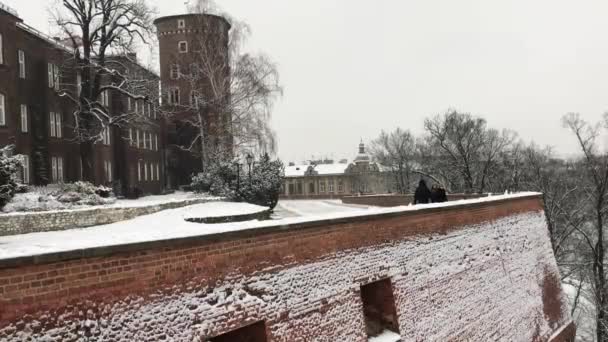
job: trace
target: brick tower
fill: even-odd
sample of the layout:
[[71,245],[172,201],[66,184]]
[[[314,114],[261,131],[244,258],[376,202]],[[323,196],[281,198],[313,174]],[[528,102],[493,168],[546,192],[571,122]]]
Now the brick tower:
[[208,14],[185,14],[158,18],[154,21],[157,31],[159,41],[160,69],[163,105],[170,117],[168,129],[168,162],[169,180],[172,186],[189,184],[191,174],[201,170],[206,160],[215,157],[217,152],[231,154],[233,142],[231,131],[231,116],[227,105],[230,100],[230,64],[228,43],[231,24],[224,17]]

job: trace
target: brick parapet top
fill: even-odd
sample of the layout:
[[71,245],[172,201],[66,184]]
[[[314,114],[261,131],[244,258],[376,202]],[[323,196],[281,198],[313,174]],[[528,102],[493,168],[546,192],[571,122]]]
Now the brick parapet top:
[[[302,220],[298,222],[285,224],[278,221],[269,221],[267,226],[258,226],[242,229],[208,234],[151,241],[145,241],[133,243],[111,245],[42,254],[11,258],[0,259],[0,269],[44,264],[77,259],[111,256],[120,253],[126,253],[154,249],[188,247],[205,244],[227,242],[235,239],[260,237],[268,234],[281,233],[298,230],[298,231],[326,226],[331,227],[336,225],[400,217],[406,218],[414,216],[431,214],[446,211],[453,211],[477,209],[490,207],[506,203],[534,199],[542,200],[542,193],[526,193],[516,195],[480,201],[479,199],[466,200],[450,203],[444,206],[435,206],[411,210],[407,208],[397,207],[385,212],[337,217],[318,219]],[[540,209],[531,207],[531,211]]]

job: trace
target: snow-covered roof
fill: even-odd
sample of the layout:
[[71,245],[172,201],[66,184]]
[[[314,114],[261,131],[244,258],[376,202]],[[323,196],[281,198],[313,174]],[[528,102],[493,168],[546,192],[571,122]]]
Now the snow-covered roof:
[[308,164],[289,166],[285,167],[285,177],[300,177],[304,176],[306,171],[310,168],[315,171],[317,175],[337,175],[344,174],[350,163],[335,163],[333,164],[324,164],[312,165]]
[[[291,217],[268,221],[251,221],[216,224],[205,224],[186,222],[184,218],[193,214],[193,210],[187,207],[162,211],[153,214],[142,216],[126,221],[86,228],[60,231],[33,233],[0,237],[0,260],[39,256],[49,254],[84,250],[103,247],[126,245],[184,238],[192,238],[226,233],[264,228],[279,227],[284,230],[288,225],[327,220],[359,217],[422,210],[430,208],[448,207],[541,195],[534,192],[525,192],[508,195],[491,196],[473,199],[386,208],[372,207],[347,212],[343,211],[332,213]],[[208,215],[219,211],[223,213],[227,211],[238,212],[245,210],[251,210],[243,203],[227,203],[213,202],[196,206],[194,211]]]

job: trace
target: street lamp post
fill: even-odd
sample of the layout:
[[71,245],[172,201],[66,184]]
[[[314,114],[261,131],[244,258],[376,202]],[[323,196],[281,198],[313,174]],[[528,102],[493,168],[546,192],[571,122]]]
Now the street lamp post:
[[249,153],[246,157],[246,159],[248,166],[248,172],[249,180],[251,183],[251,169],[253,161],[253,156],[250,154]]
[[234,164],[236,169],[237,175],[237,194],[241,193],[240,192],[240,170],[241,164],[239,162],[235,162]]

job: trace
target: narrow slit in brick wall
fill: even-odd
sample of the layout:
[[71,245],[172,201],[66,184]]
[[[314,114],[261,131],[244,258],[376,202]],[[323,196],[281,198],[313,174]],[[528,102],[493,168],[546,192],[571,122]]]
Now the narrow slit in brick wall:
[[399,334],[398,321],[390,277],[361,286],[361,298],[363,303],[363,307],[367,336],[370,337],[381,335],[386,329]]

